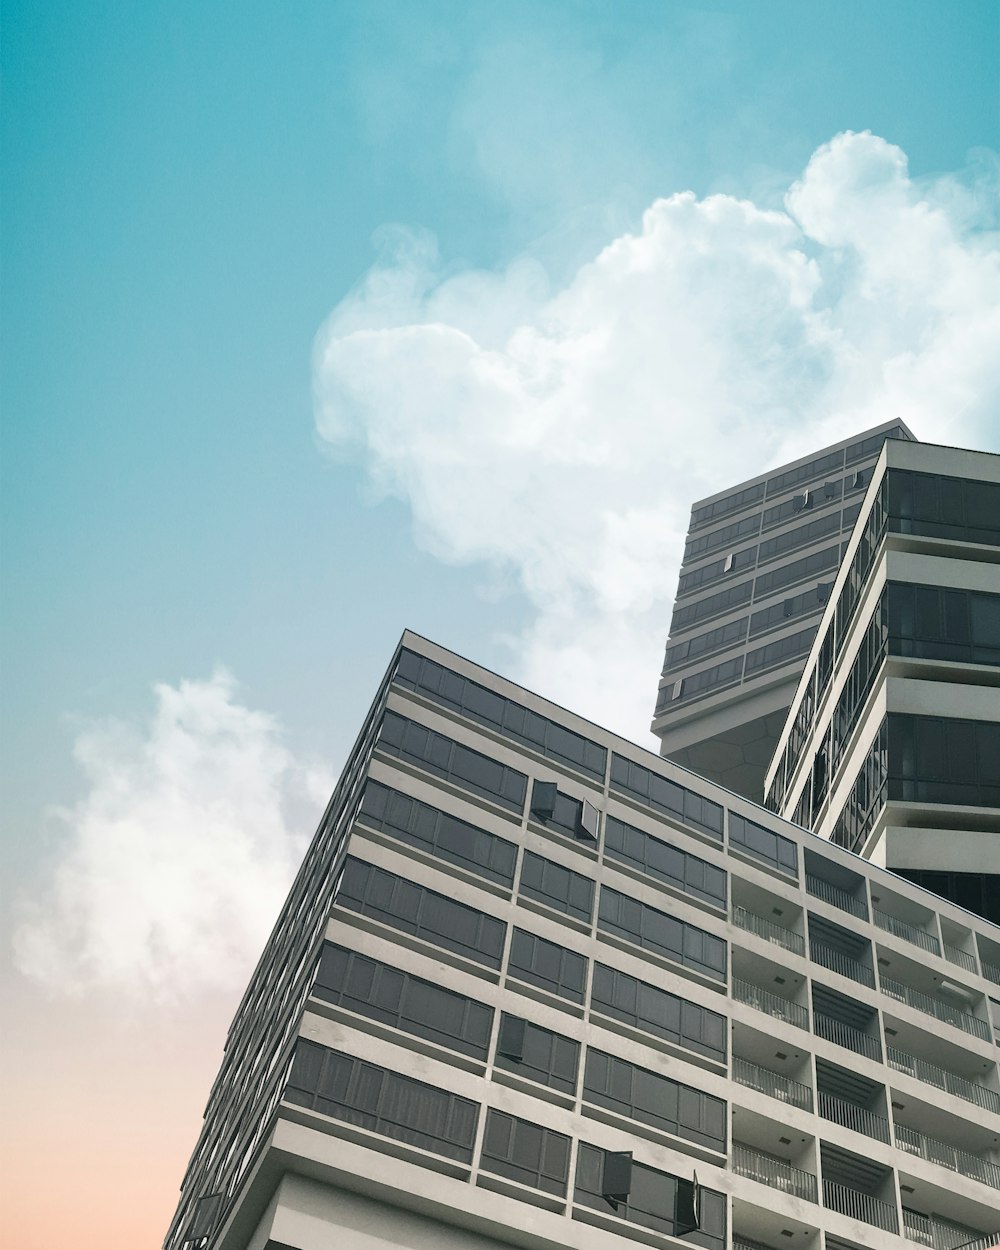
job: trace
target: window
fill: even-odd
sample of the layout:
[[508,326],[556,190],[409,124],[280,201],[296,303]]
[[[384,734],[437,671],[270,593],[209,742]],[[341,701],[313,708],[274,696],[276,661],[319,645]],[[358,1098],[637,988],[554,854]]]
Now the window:
[[1000,545],[1000,484],[896,469],[888,472],[888,505],[890,529],[897,533],[921,535],[991,545]]
[[606,856],[628,864],[645,875],[668,883],[683,891],[715,906],[726,907],[727,880],[725,871],[696,856],[611,816],[606,820],[605,849]]
[[838,450],[787,470],[768,479],[767,492],[769,497],[803,482],[811,480],[842,468],[844,461],[844,450]]
[[765,483],[758,483],[692,510],[690,527],[692,531],[701,527],[720,517],[739,510],[763,499],[765,490]]
[[726,1243],[726,1199],[722,1193],[699,1186],[696,1200],[694,1182],[654,1169],[615,1152],[608,1152],[581,1141],[579,1146],[574,1197],[576,1202],[660,1233],[684,1238],[688,1244],[712,1250],[724,1250]]
[[725,1150],[726,1122],[726,1103],[717,1098],[592,1047],[588,1047],[584,1075],[584,1100],[645,1124],[721,1152]]
[[377,782],[369,781],[366,786],[358,818],[393,837],[418,847],[439,858],[509,887],[513,884],[517,848],[515,844]]
[[743,656],[738,656],[719,664],[684,677],[680,696],[674,691],[662,691],[657,704],[657,711],[661,711],[677,698],[690,698],[724,686],[731,685],[740,681],[743,669]]
[[839,546],[835,545],[763,574],[758,575],[755,582],[754,595],[756,601],[787,586],[810,579],[818,574],[839,564],[840,557]]
[[723,810],[721,806],[632,761],[616,754],[612,756],[611,785],[655,810],[666,813],[722,841]]
[[735,586],[730,587],[692,603],[675,606],[671,620],[671,632],[676,633],[696,623],[748,603],[752,597],[753,583],[752,579]]
[[753,673],[764,671],[808,654],[819,627],[814,625],[806,629],[779,639],[773,642],[749,652],[746,657],[745,671],[747,676]]
[[759,514],[754,514],[724,527],[696,537],[688,537],[686,541],[683,560],[687,562],[699,556],[730,545],[749,535],[755,535],[760,531],[761,519]]
[[516,770],[503,765],[447,737],[392,712],[386,712],[377,745],[382,749],[463,788],[485,797],[510,810],[520,813],[523,809],[527,786],[527,777]]
[[744,851],[782,871],[798,875],[797,847],[793,841],[741,816],[734,812],[730,812],[729,822],[730,836],[730,845]]
[[753,546],[737,552],[730,553],[723,558],[689,571],[681,573],[678,580],[677,598],[681,598],[701,586],[707,585],[728,574],[755,565],[757,557],[757,547]]
[[737,620],[666,648],[664,666],[661,675],[665,676],[669,673],[701,655],[706,655],[729,646],[741,644],[746,637],[748,617],[744,616]]
[[768,561],[795,549],[812,543],[824,536],[838,531],[841,527],[840,511],[835,511],[806,524],[801,524],[792,529],[761,543],[758,550],[758,563],[762,565]]
[[500,968],[506,926],[502,921],[394,874],[348,856],[336,903],[492,968]]
[[449,1092],[300,1038],[296,1043],[291,1070],[284,1095],[286,1100],[394,1139],[466,1163],[471,1162],[479,1111],[478,1104]]
[[590,878],[570,870],[527,850],[523,858],[519,888],[519,894],[539,901],[563,913],[581,920],[590,921],[593,912],[594,883]]
[[393,680],[408,689],[414,690],[551,758],[603,780],[607,754],[605,748],[501,695],[405,648],[401,652]]
[[715,979],[724,979],[726,972],[726,941],[697,927],[644,904],[633,898],[603,886],[601,890],[598,923],[599,929],[616,935]]
[[406,1032],[482,1060],[487,1057],[494,1010],[468,997],[443,988],[377,960],[328,942],[324,944],[312,995]]
[[1000,806],[1000,723],[935,717],[889,715],[888,720],[888,797],[893,800],[992,807]]
[[570,1095],[575,1091],[580,1048],[579,1043],[519,1017],[504,1013],[501,1018],[494,1066]]
[[720,1062],[726,1061],[727,1020],[722,1015],[604,964],[596,963],[594,970],[591,1005],[592,1010],[621,1021],[642,1031],[682,1046]]
[[521,929],[514,929],[508,971],[510,977],[536,986],[577,1003],[584,1002],[587,960],[581,955]]
[[532,816],[548,826],[577,840],[593,842],[598,839],[598,812],[595,806],[588,801],[573,798],[559,791],[556,783],[536,779],[533,783],[530,810]]
[[964,590],[951,590],[936,586],[890,583],[888,590],[888,608],[890,648],[893,655],[984,664],[1000,666],[1000,595]]
[[568,1176],[570,1138],[564,1135],[491,1108],[487,1116],[480,1168],[550,1194],[565,1195]]

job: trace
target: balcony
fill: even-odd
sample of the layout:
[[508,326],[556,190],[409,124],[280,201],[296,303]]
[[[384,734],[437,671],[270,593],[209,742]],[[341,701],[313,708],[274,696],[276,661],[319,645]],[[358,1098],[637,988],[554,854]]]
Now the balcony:
[[732,909],[732,921],[734,925],[798,955],[803,955],[805,951],[805,942],[802,936],[754,913],[741,906],[734,905]]
[[890,978],[884,976],[880,979],[882,993],[917,1010],[934,1017],[940,1021],[949,1023],[967,1033],[987,1041],[991,1040],[991,1032],[988,1024],[984,1021]]
[[807,1111],[812,1111],[812,1092],[809,1086],[773,1072],[747,1060],[733,1057],[733,1078],[740,1084],[783,1102],[787,1103]]
[[886,1144],[890,1143],[890,1125],[888,1119],[839,1097],[819,1091],[817,1096],[818,1100],[818,1110],[821,1117]]
[[908,1153],[940,1165],[967,1178],[981,1182],[996,1189],[1000,1189],[1000,1166],[961,1149],[928,1137],[905,1126],[897,1125],[895,1129],[896,1146]]
[[773,1017],[807,1030],[809,1026],[808,1012],[805,1007],[743,980],[733,977],[732,992],[733,998]]
[[806,888],[808,893],[858,918],[867,920],[867,909],[865,903],[845,890],[819,877],[807,872],[806,877]]
[[931,1250],[992,1250],[1000,1241],[1000,1230],[986,1234],[980,1234],[975,1230],[934,1220],[903,1208],[903,1221],[904,1237]]
[[817,1202],[817,1178],[813,1174],[794,1167],[786,1162],[761,1153],[740,1143],[733,1143],[733,1170],[739,1175],[808,1201]]
[[936,955],[941,953],[940,944],[937,938],[921,929],[898,918],[878,909],[874,909],[873,914],[875,925],[884,931],[913,944]]
[[871,988],[875,988],[875,978],[872,969],[861,962],[824,943],[813,940],[810,945],[810,953],[812,960],[825,968]]
[[814,1011],[814,1031],[819,1036],[856,1053],[864,1055],[877,1061],[881,1061],[881,1047],[878,1039],[852,1026]]
[[995,984],[1000,985],[1000,966],[983,960],[982,963],[982,974],[989,980]]
[[824,1206],[849,1217],[874,1226],[884,1231],[896,1233],[898,1229],[895,1206],[871,1195],[825,1179],[823,1185]]
[[988,1088],[922,1059],[917,1058],[892,1046],[887,1046],[887,1064],[895,1070],[908,1074],[921,1081],[994,1113],[1000,1114],[1000,1094]]
[[944,956],[950,962],[974,974],[977,973],[975,958],[970,954],[946,942],[944,944]]

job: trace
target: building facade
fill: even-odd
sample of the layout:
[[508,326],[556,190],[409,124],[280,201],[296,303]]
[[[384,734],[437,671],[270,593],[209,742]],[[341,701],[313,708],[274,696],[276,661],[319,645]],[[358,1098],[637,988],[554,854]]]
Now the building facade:
[[962,908],[412,634],[404,635],[235,1018],[166,1244],[169,1250],[614,1250],[639,1244],[669,1250],[913,1250],[984,1250],[1000,1238],[999,929]]
[[899,422],[890,422],[694,503],[651,728],[661,741],[661,754],[759,803],[763,797],[765,772],[775,748],[882,447],[887,439],[912,440],[912,433]]
[[806,827],[995,921],[1000,923],[1000,456],[924,444],[888,441],[882,450],[802,676],[767,779],[767,806]]

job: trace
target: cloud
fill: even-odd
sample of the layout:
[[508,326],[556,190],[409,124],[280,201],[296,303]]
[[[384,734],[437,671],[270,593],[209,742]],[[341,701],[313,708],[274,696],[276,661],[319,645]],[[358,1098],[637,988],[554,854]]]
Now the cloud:
[[697,498],[868,426],[901,417],[925,440],[996,447],[1000,367],[1000,268],[996,234],[982,227],[982,188],[963,190],[962,176],[915,184],[902,151],[872,134],[844,133],[818,150],[777,211],[726,195],[675,194],[650,205],[638,230],[616,238],[553,293],[538,263],[521,258],[499,273],[448,272],[428,235],[396,228],[382,236],[383,253],[362,282],[338,305],[317,338],[315,358],[316,426],[325,441],[362,460],[378,490],[409,502],[418,541],[445,561],[490,564],[515,578],[535,611],[526,633],[509,641],[519,677],[552,697],[636,737],[646,731],[690,505]]
[[49,881],[33,897],[22,900],[14,938],[15,962],[21,972],[56,992],[80,993],[98,988],[161,998],[187,997],[211,988],[236,986],[246,977],[273,924],[313,828],[331,789],[330,779],[298,763],[282,743],[278,725],[270,716],[239,704],[233,677],[220,669],[208,680],[155,686],[156,707],[150,722],[140,731],[112,720],[93,724],[78,735],[73,753],[87,780],[87,793],[75,806],[53,813],[65,832]]

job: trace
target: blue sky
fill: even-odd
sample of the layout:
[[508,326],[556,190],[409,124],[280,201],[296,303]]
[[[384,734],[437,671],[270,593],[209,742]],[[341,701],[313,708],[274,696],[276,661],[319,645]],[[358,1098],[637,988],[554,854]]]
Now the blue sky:
[[[749,259],[761,239],[784,311],[766,324],[786,363],[754,373],[744,389],[705,398],[693,376],[677,377],[676,402],[722,410],[745,401],[764,425],[771,387],[776,419],[730,477],[748,476],[792,444],[796,395],[818,435],[913,399],[893,384],[844,399],[859,379],[806,342],[818,325],[864,325],[871,366],[928,354],[926,390],[968,410],[950,434],[988,443],[984,403],[998,395],[985,350],[973,345],[955,376],[939,377],[951,333],[969,344],[991,292],[980,280],[990,188],[995,191],[1000,7],[996,1],[699,2],[393,3],[259,4],[7,4],[4,9],[2,573],[4,876],[30,898],[102,801],[100,765],[141,791],[141,771],[108,727],[113,717],[152,755],[156,681],[176,691],[226,665],[241,686],[199,687],[201,697],[271,713],[284,733],[253,729],[282,779],[336,772],[403,626],[410,626],[484,663],[540,684],[586,713],[603,714],[595,673],[603,654],[632,647],[625,619],[645,617],[649,636],[665,633],[672,587],[641,596],[653,563],[671,582],[677,534],[693,490],[727,484],[671,471],[671,450],[687,432],[665,408],[647,432],[636,412],[671,400],[670,372],[643,379],[650,325],[680,336],[679,300],[715,293],[698,315],[724,330],[698,340],[706,376],[720,360],[753,371],[769,344],[746,344],[763,269]],[[630,307],[641,352],[576,396],[565,371],[525,411],[563,422],[576,456],[515,457],[501,439],[511,394],[524,395],[524,352],[505,347],[520,324],[534,326],[528,352],[552,353],[554,341],[621,342]],[[884,239],[861,238],[869,183],[889,206],[927,196],[951,231],[946,248],[914,234],[921,290],[911,292],[902,262],[881,273]],[[638,535],[664,525],[641,558],[602,532],[601,584],[588,583],[561,518],[603,509]],[[475,376],[498,362],[515,380],[471,411],[454,398],[469,386],[433,354],[476,341]],[[678,284],[672,314],[643,287],[614,303],[621,275],[600,250],[618,238],[630,274],[651,255]],[[463,500],[459,482],[486,482],[493,464],[527,480],[533,463],[546,466],[533,488]],[[621,504],[647,434],[664,470],[643,487],[641,516]],[[620,450],[568,416],[577,402],[601,412],[634,448],[605,476]],[[890,294],[866,311],[847,256],[858,255]],[[840,148],[810,167],[812,155],[844,131],[870,131],[886,143]],[[815,282],[810,330],[787,322],[802,283]],[[651,705],[658,671],[644,668],[621,678]],[[686,191],[696,199],[644,220],[655,199]],[[357,327],[378,327],[385,355],[368,356]],[[499,544],[481,523],[490,508],[511,535]],[[793,220],[781,216],[790,186],[806,179]],[[414,326],[423,327],[418,361],[403,356]],[[575,622],[583,641],[572,654],[558,644]],[[442,475],[441,455],[456,444],[465,456]],[[616,307],[608,339],[593,307]],[[616,411],[624,375],[631,386],[627,419]],[[896,147],[909,159],[909,182],[894,168]],[[955,294],[943,309],[929,295],[937,285]],[[430,321],[450,328],[448,340],[427,338]],[[539,494],[551,495],[552,514],[532,511]],[[552,605],[556,585],[573,611]],[[601,465],[580,450],[601,445]]]

